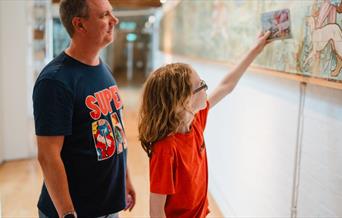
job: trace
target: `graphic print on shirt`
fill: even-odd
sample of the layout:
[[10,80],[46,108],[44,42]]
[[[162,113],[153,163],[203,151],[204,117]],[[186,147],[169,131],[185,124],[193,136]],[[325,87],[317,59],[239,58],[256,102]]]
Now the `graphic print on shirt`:
[[[89,115],[94,121],[92,124],[92,132],[95,146],[98,158],[98,161],[104,160],[110,158],[117,150],[117,154],[121,153],[125,149],[127,148],[127,143],[125,133],[117,113],[122,109],[123,105],[120,97],[118,93],[118,89],[116,85],[115,85],[97,92],[93,95],[88,95],[85,100],[85,104],[90,110]],[[106,117],[108,119],[99,119],[102,117]],[[111,126],[109,123],[109,116],[111,121]],[[115,108],[111,108],[113,104]]]
[[106,116],[111,113],[113,113],[113,107],[112,109],[111,104],[113,101],[116,111],[118,111],[123,108],[122,107],[123,104],[121,99],[118,93],[118,89],[116,85],[115,85],[108,88],[95,93],[94,95],[90,95],[86,97],[85,103],[87,107],[91,110],[89,114],[93,120],[97,120],[102,116],[100,115]]
[[111,157],[114,153],[116,149],[115,140],[114,138],[112,129],[110,125],[107,120],[103,119],[98,120],[92,123],[92,132],[95,146],[98,158],[99,161],[107,159]]
[[114,134],[115,142],[117,150],[117,154],[122,153],[120,152],[124,151],[122,150],[127,148],[127,142],[125,134],[122,126],[119,120],[117,113],[113,112],[115,113],[111,114],[111,118],[114,131],[113,130]]

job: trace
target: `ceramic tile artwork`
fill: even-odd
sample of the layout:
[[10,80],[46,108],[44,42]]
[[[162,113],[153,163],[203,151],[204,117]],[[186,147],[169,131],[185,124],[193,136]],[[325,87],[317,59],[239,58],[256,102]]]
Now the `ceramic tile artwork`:
[[182,2],[174,9],[168,12],[162,21],[162,33],[164,41],[161,42],[161,48],[165,51],[192,57],[204,58],[209,60],[222,61],[230,60],[237,61],[255,43],[256,37],[261,28],[261,14],[265,12],[283,9],[290,9],[291,23],[292,39],[278,40],[270,44],[256,60],[254,64],[261,67],[293,74],[300,74],[333,81],[341,82],[342,78],[341,70],[342,66],[342,7],[341,0],[309,0],[305,1],[295,0],[260,1],[237,0],[231,1],[218,0],[208,1],[188,0]]

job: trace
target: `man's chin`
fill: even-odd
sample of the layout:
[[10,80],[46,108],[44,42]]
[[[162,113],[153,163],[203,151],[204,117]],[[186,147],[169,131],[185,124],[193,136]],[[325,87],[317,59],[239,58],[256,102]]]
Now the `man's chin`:
[[114,37],[112,37],[105,40],[105,46],[104,47],[108,46],[110,44],[114,41]]

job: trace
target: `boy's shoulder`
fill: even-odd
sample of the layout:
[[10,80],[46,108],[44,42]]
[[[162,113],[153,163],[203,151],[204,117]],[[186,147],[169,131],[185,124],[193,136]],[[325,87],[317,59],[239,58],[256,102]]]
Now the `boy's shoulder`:
[[169,147],[174,145],[175,143],[176,145],[176,137],[174,135],[170,135],[168,136],[164,137],[166,138],[161,139],[156,142],[155,142],[154,146],[160,146],[169,145]]
[[176,142],[176,138],[172,135],[170,135],[164,138],[159,140],[153,144],[153,151],[156,152],[173,152],[177,143]]

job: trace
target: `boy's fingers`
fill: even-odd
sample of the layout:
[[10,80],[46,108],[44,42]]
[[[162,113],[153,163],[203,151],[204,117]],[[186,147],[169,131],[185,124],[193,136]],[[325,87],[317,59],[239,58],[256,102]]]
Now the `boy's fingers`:
[[267,38],[266,39],[270,36],[271,32],[272,31],[268,31],[264,34],[263,38]]
[[260,37],[262,37],[263,33],[263,31],[260,31],[257,36]]

